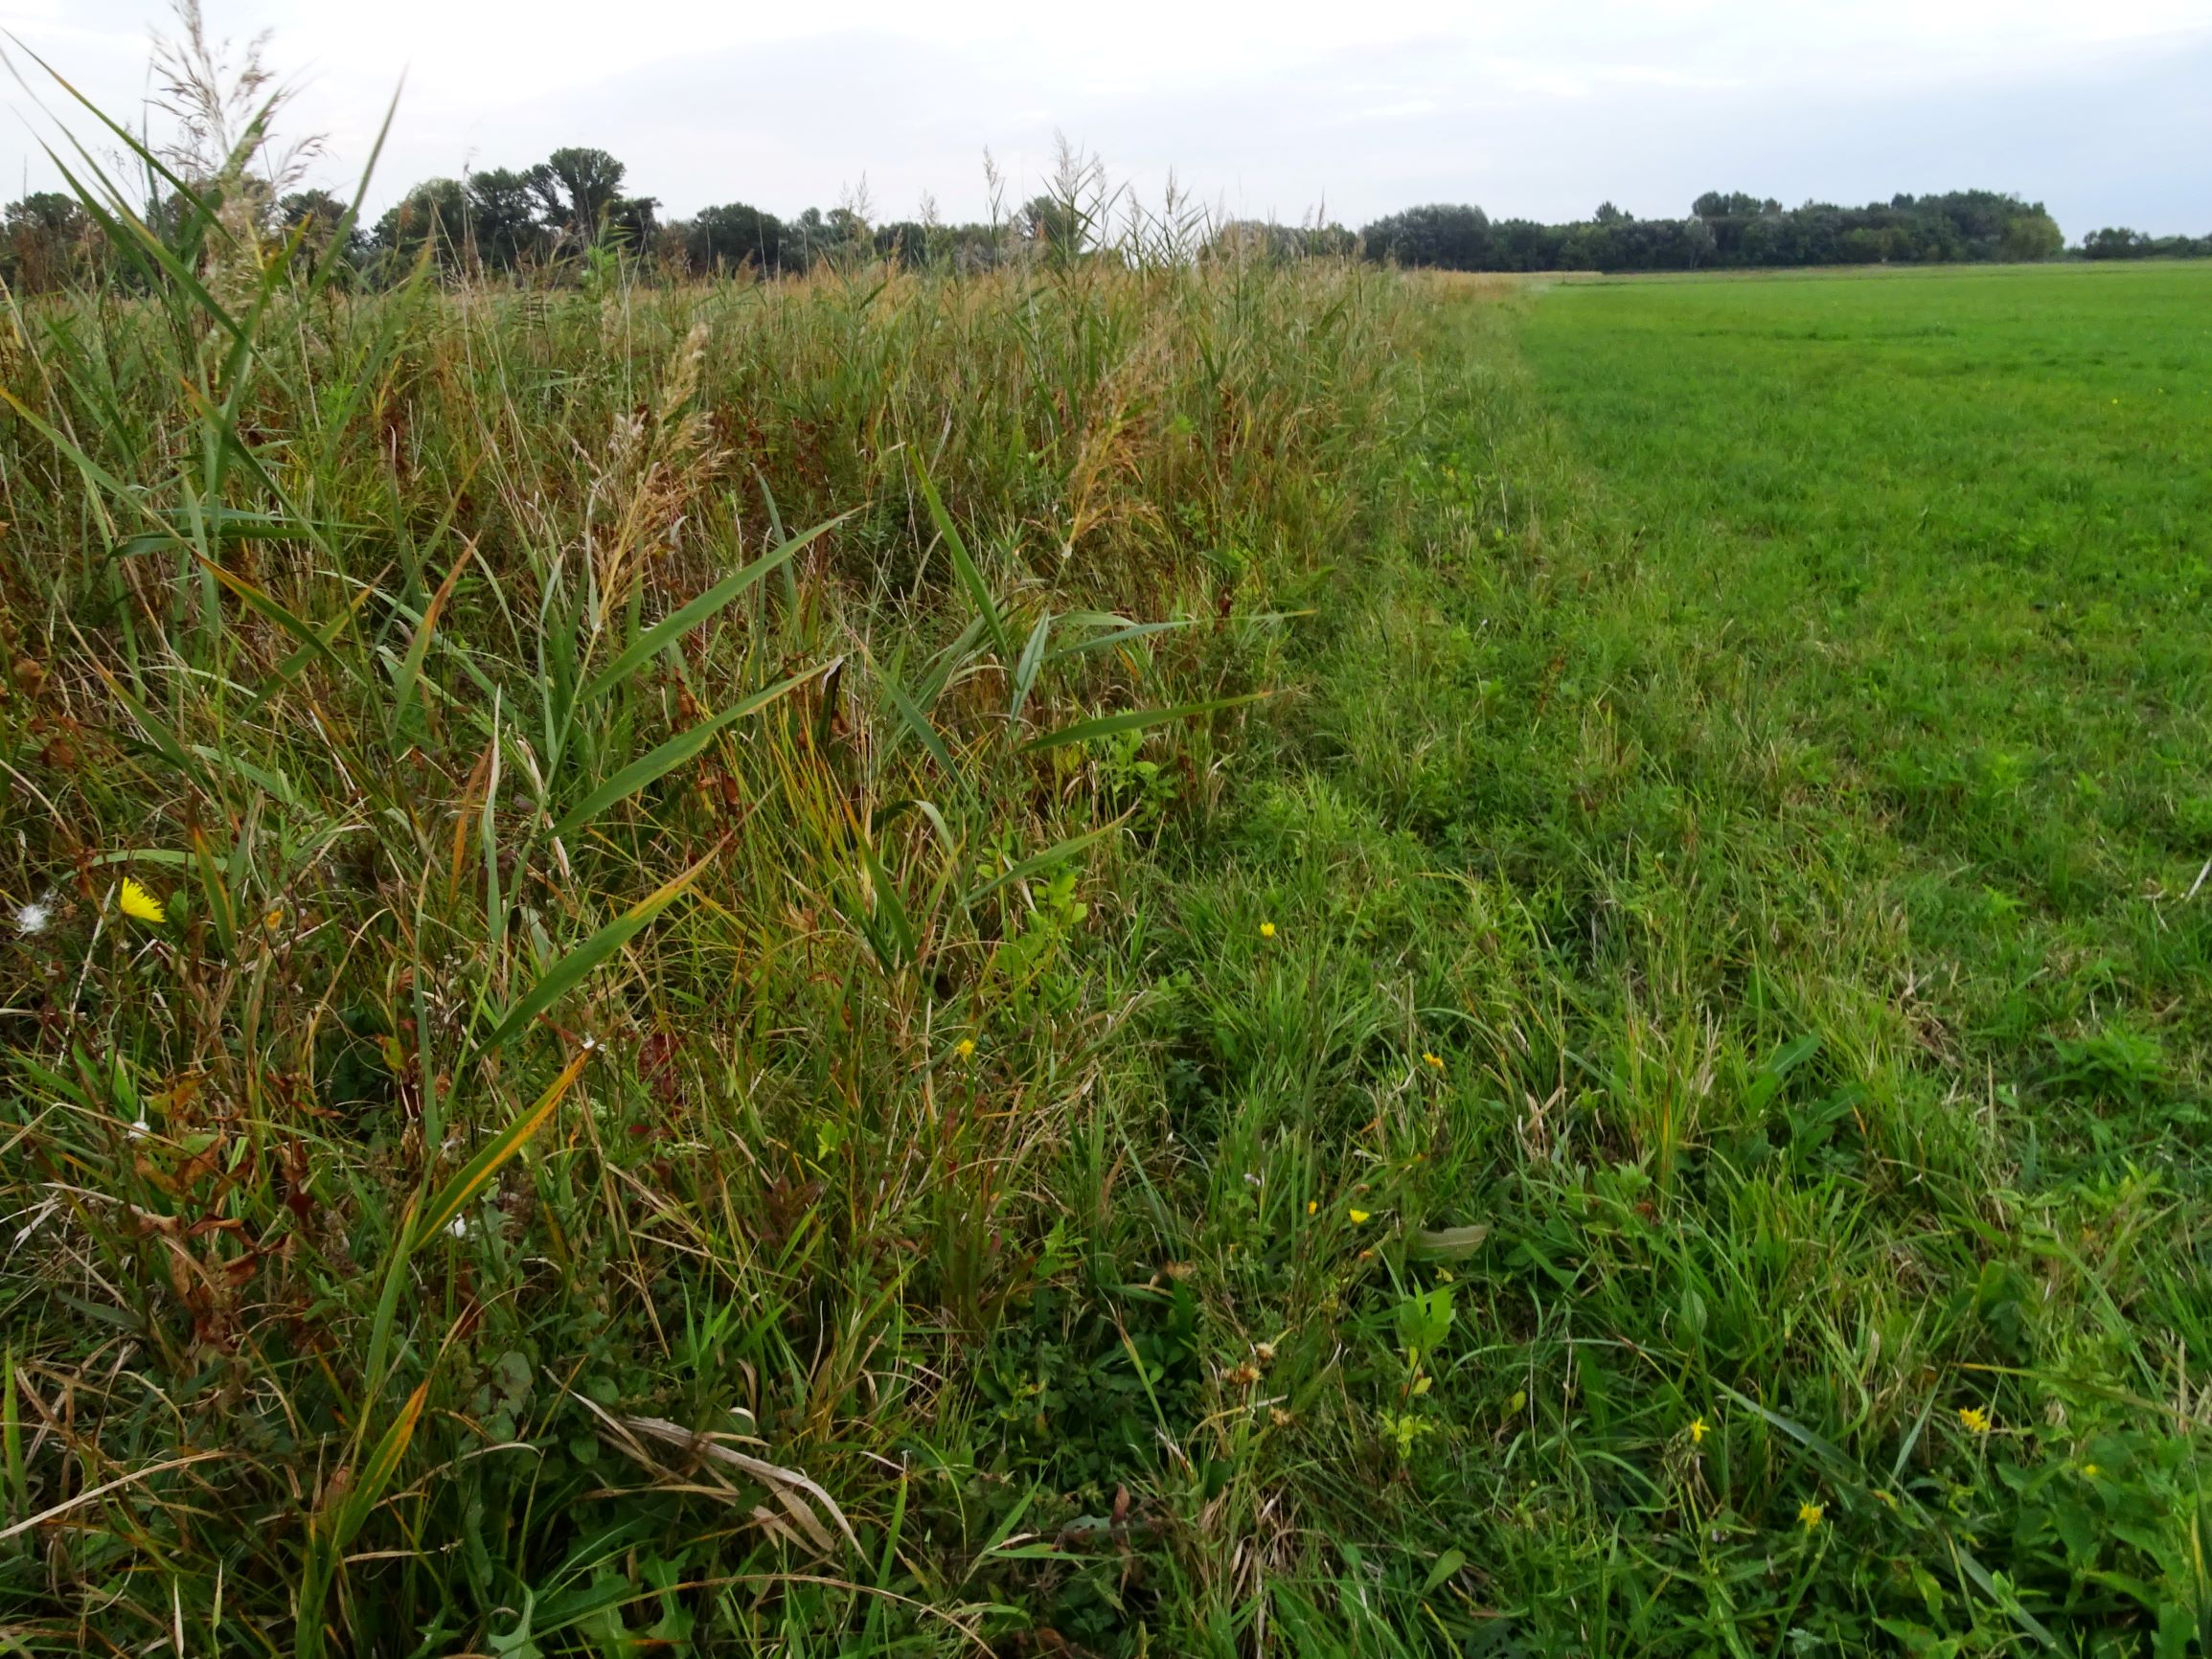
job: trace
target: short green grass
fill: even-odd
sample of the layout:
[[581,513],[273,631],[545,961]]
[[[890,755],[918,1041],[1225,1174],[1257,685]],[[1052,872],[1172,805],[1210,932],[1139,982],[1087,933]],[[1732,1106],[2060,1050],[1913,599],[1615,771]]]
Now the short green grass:
[[[2037,1109],[2122,1150],[2201,1128],[2190,1115],[2212,1037],[2203,910],[2181,902],[2212,850],[2212,796],[2207,796],[2212,591],[2212,268],[2195,265],[1663,287],[1630,284],[1557,293],[1533,312],[1523,341],[1585,459],[1616,495],[1658,604],[1640,632],[1646,648],[1738,664],[1755,686],[1756,720],[1829,806],[1847,807],[1906,911],[1938,1041]],[[2143,1057],[2139,1111],[2124,1122],[2065,1112],[2069,1046],[2105,1036]]]
[[1034,258],[983,277],[859,269],[770,285],[654,286],[605,259],[547,292],[331,292],[231,235],[211,202],[138,246],[140,280],[9,310],[0,347],[5,761],[6,1350],[0,1415],[0,1616],[13,1651],[161,1653],[1643,1653],[2197,1651],[2212,1624],[2200,1473],[2212,1323],[2204,1161],[2207,778],[2203,271],[1517,288],[1266,261]]
[[[2201,1478],[2208,1423],[2201,1357],[2212,1333],[2212,1186],[2205,1150],[2212,891],[2190,892],[2212,851],[2207,577],[2209,269],[1566,286],[1451,304],[1434,321],[1403,552],[1357,562],[1309,635],[1311,688],[1235,824],[1169,895],[1190,954],[1162,999],[1185,1135],[1209,1146],[1212,1281],[1244,1330],[1288,1330],[1285,1392],[1334,1432],[1302,1479],[1408,1648],[1562,1652],[2199,1651],[2212,1636]],[[1275,1187],[1345,1170],[1374,1253],[1307,1284]]]
[[1498,1614],[1551,1647],[1627,1651],[1990,1650],[2017,1642],[2179,1652],[2212,1639],[2199,1475],[2207,1424],[2201,1356],[2212,1332],[2212,1165],[2205,1153],[2212,1043],[2212,890],[2191,891],[2212,855],[2212,268],[1552,287],[1454,336],[1478,377],[1430,447],[1421,494],[1459,503],[1332,658],[1290,803],[1257,817],[1266,867],[1307,872],[1309,905],[1427,917],[1367,960],[1447,1058],[1452,1144],[1412,1136],[1400,1167],[1407,1217],[1490,1224],[1406,1460],[1407,1478]]

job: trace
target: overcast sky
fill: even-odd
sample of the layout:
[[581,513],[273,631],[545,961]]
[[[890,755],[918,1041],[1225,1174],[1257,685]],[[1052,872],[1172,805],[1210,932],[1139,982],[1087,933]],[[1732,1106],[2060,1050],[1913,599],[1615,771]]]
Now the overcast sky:
[[[1677,216],[1708,187],[1853,202],[1973,185],[2042,198],[2071,239],[2108,222],[2161,233],[2212,233],[2212,0],[1557,0],[1551,5],[1129,0],[1081,7],[1001,0],[839,0],[798,6],[680,0],[206,0],[213,34],[273,32],[269,59],[303,83],[293,121],[331,137],[321,183],[349,184],[403,74],[406,85],[372,201],[381,206],[420,177],[533,162],[561,144],[596,144],[629,163],[631,186],[676,214],[737,198],[787,215],[866,186],[878,218],[907,217],[929,192],[946,218],[981,216],[986,146],[1026,194],[1048,165],[1057,129],[1153,200],[1171,170],[1202,199],[1237,215],[1302,218],[1318,206],[1351,225],[1417,201],[1476,201],[1495,216],[1581,218],[1606,198],[1642,216]],[[0,25],[111,110],[136,110],[147,92],[148,36],[168,15],[159,0],[0,0]],[[11,80],[11,119],[0,133],[0,195],[56,182],[37,142],[45,119]],[[9,48],[50,109],[63,102]]]

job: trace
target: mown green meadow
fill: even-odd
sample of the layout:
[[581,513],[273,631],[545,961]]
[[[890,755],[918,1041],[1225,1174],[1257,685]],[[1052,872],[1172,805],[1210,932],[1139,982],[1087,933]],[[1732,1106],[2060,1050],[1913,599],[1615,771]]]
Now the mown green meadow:
[[1034,253],[979,276],[862,265],[788,282],[655,284],[607,258],[539,292],[413,283],[362,294],[233,243],[214,203],[159,231],[117,219],[136,271],[103,290],[11,306],[0,346],[0,593],[5,597],[7,1213],[0,1620],[14,1651],[318,1654],[2199,1651],[2212,1637],[2201,1475],[2212,1316],[2204,1139],[2212,787],[2206,708],[2207,273],[2202,267],[1520,288],[1131,241],[1118,260]]

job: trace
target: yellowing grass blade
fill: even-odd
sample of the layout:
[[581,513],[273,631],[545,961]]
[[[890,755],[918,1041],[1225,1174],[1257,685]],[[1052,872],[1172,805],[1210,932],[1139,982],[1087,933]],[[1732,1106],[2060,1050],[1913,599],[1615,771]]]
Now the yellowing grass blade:
[[576,699],[579,705],[588,704],[613,690],[688,631],[713,617],[776,568],[781,568],[810,543],[854,514],[848,511],[790,538],[642,633],[619,657],[583,688]]
[[579,1052],[535,1102],[483,1148],[440,1192],[416,1227],[411,1249],[417,1249],[452,1220],[489,1183],[499,1168],[543,1125],[582,1072],[593,1051],[588,1047]]
[[1080,721],[1040,736],[1022,746],[1025,751],[1036,751],[1075,744],[1130,730],[1146,728],[1255,702],[1276,694],[1270,691],[1163,708],[1137,710]]
[[613,805],[645,788],[675,767],[696,757],[720,731],[755,713],[805,682],[841,662],[841,657],[827,665],[818,665],[751,693],[724,712],[681,733],[617,772],[568,811],[553,829],[556,839],[568,836]]
[[332,1553],[342,1552],[356,1534],[388,1488],[408,1446],[423,1408],[429,1384],[426,1380],[415,1389],[362,1466],[334,1516],[331,1528]]
[[479,1054],[494,1050],[523,1029],[610,955],[623,946],[696,881],[722,848],[718,842],[703,858],[655,891],[573,950],[566,954],[520,999],[480,1047]]

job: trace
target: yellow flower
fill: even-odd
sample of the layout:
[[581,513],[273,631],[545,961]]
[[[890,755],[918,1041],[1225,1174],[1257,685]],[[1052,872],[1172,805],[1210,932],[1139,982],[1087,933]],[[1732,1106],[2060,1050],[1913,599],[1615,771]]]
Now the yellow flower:
[[1803,1503],[1798,1512],[1798,1520],[1809,1533],[1818,1527],[1824,1519],[1824,1510],[1822,1506],[1814,1503]]
[[1276,928],[1274,923],[1270,921],[1263,921],[1260,926],[1260,934],[1263,939],[1273,939],[1276,935]]
[[1425,1051],[1422,1056],[1423,1060],[1430,1069],[1440,1072],[1444,1069],[1445,1063],[1442,1057],[1435,1054]]
[[1958,1410],[1959,1422],[1969,1431],[1978,1436],[1990,1434],[1993,1424],[1989,1415],[1980,1407],[1965,1407]]
[[1357,1208],[1348,1210],[1350,1219],[1356,1224],[1365,1224],[1370,1218],[1370,1213]]
[[1700,1444],[1709,1431],[1706,1421],[1701,1417],[1693,1420],[1688,1431],[1694,1444]]
[[1317,1213],[1318,1205],[1317,1200],[1310,1200],[1306,1208],[1306,1213],[1311,1216]]
[[2095,1479],[2101,1471],[2099,1466],[2094,1463],[2086,1463],[2082,1467],[2080,1472],[2085,1478]]
[[119,900],[120,909],[126,917],[155,924],[164,924],[167,919],[164,904],[135,879],[126,877],[122,883]]
[[963,1060],[971,1057],[975,1051],[976,1045],[973,1039],[969,1037],[964,1037],[956,1043],[954,1051],[956,1056]]

